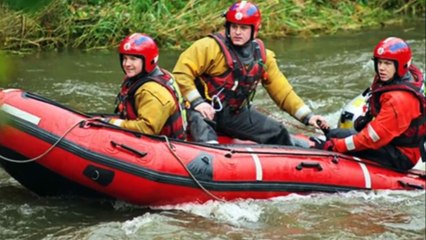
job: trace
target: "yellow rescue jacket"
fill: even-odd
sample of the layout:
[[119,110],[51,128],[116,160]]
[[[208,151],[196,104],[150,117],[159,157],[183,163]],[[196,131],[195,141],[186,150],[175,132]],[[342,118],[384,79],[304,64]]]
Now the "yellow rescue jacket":
[[[173,73],[183,96],[190,102],[201,99],[201,95],[196,88],[195,80],[203,74],[214,76],[218,76],[224,73],[228,67],[221,49],[218,43],[212,37],[205,37],[195,42],[181,54],[173,70]],[[293,88],[279,68],[276,61],[274,52],[266,48],[266,64],[265,68],[267,73],[267,79],[262,79],[261,83],[275,103],[282,109],[300,121],[305,117],[312,112],[310,109],[296,93]]]

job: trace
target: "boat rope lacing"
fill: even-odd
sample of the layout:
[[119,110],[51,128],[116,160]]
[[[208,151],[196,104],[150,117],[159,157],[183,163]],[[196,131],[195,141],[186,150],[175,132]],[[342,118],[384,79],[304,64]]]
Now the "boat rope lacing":
[[165,139],[166,143],[166,144],[169,150],[172,154],[183,167],[187,172],[196,184],[208,195],[212,198],[216,200],[221,202],[225,202],[225,200],[220,198],[205,188],[198,180],[187,167],[180,157],[176,154],[176,150],[174,146],[172,145],[167,136],[163,135],[160,136]]
[[82,120],[74,124],[63,133],[61,137],[59,137],[57,141],[44,152],[38,156],[30,159],[12,159],[4,156],[0,154],[0,158],[3,160],[14,163],[27,163],[34,162],[40,159],[45,156],[55,148],[63,139],[63,138],[77,126],[87,121],[98,120],[98,118],[91,118],[93,119],[83,120]]

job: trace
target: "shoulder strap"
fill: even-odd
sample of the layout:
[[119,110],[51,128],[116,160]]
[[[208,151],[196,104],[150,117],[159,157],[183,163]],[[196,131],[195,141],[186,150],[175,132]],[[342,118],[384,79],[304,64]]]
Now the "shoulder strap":
[[260,39],[255,39],[256,44],[257,42],[256,51],[259,51],[261,59],[262,59],[263,63],[266,63],[266,51],[263,41]]
[[214,34],[209,34],[209,37],[211,37],[216,40],[216,41],[219,45],[221,49],[223,54],[224,54],[226,63],[230,69],[234,69],[234,62],[233,57],[226,43],[226,39],[224,35],[220,33],[212,33]]

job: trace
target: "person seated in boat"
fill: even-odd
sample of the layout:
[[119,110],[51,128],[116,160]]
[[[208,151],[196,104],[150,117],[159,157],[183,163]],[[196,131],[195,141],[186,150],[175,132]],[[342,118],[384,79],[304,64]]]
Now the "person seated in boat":
[[[293,145],[290,135],[282,123],[261,113],[251,106],[251,102],[255,94],[255,90],[259,82],[265,88],[273,100],[279,107],[304,124],[319,127],[328,128],[328,123],[322,116],[314,114],[311,110],[297,94],[278,66],[274,52],[265,48],[262,41],[256,38],[261,25],[261,13],[256,5],[247,1],[241,1],[232,5],[224,15],[225,19],[225,31],[211,34],[194,42],[189,48],[182,52],[173,70],[174,75],[184,97],[190,104],[188,111],[189,132],[195,141],[211,143],[217,143],[216,130],[226,135],[243,140],[249,140],[265,144]],[[316,122],[320,122],[320,127]]]
[[116,98],[117,104],[115,112],[119,114],[119,119],[114,118],[107,120],[113,124],[128,129],[148,134],[165,135],[172,138],[181,139],[185,139],[186,129],[186,115],[182,97],[172,74],[158,66],[159,49],[156,43],[150,36],[139,33],[134,33],[124,38],[119,46],[119,55],[121,67],[126,76],[121,85],[121,90]]
[[375,48],[373,55],[374,65],[376,73],[372,85],[368,88],[367,109],[365,114],[357,118],[354,122],[354,128],[349,129],[339,128],[330,130],[327,136],[329,140],[325,142],[318,141],[315,147],[348,154],[375,161],[385,166],[401,170],[411,169],[416,164],[420,157],[420,150],[419,146],[423,145],[423,140],[426,135],[426,120],[425,111],[426,107],[425,98],[422,87],[423,83],[423,76],[421,72],[412,62],[412,53],[410,47],[404,40],[394,37],[389,37],[379,42]]

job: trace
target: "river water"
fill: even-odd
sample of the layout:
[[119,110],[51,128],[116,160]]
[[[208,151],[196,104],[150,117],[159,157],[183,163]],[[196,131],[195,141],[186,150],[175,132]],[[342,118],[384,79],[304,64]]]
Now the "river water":
[[[155,208],[143,208],[124,203],[76,198],[41,198],[23,188],[0,168],[0,239],[88,239],[92,240],[123,239],[426,239],[425,208],[425,191],[394,191],[354,192],[339,194],[315,194],[307,196],[294,195],[262,201],[250,200],[222,203],[213,201],[202,204],[188,204]],[[266,41],[266,46],[275,51],[280,67],[298,93],[312,109],[326,117],[335,126],[342,107],[370,84],[374,72],[371,57],[373,48],[379,40],[389,36],[396,36],[406,39],[412,48],[415,64],[425,71],[425,24],[423,20],[409,25],[388,27],[306,39],[290,38]],[[112,112],[113,102],[123,76],[116,52],[90,52],[68,51],[62,52],[37,53],[22,57],[12,56],[14,71],[9,83],[1,83],[3,88],[21,88],[47,97],[85,112]],[[254,104],[275,117],[284,120],[292,132],[307,131],[296,126],[301,126],[285,113],[279,111],[263,90],[259,88]],[[160,57],[160,66],[171,70],[180,52],[162,50]]]

